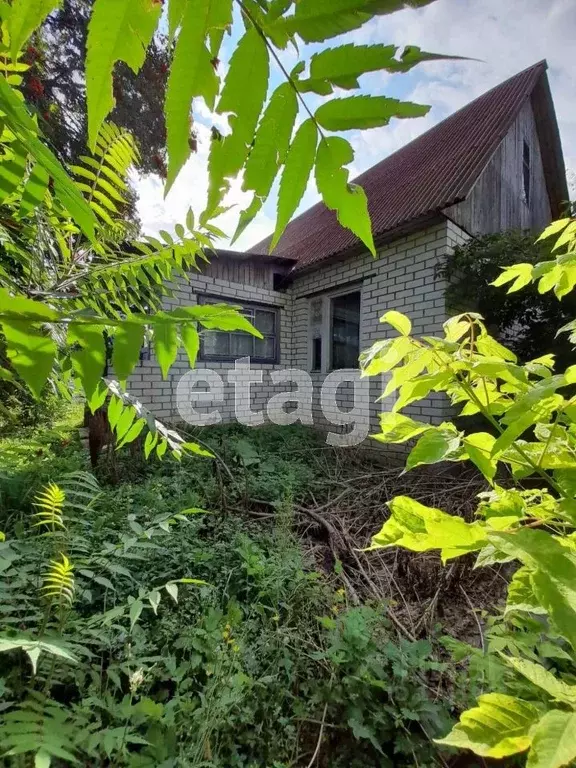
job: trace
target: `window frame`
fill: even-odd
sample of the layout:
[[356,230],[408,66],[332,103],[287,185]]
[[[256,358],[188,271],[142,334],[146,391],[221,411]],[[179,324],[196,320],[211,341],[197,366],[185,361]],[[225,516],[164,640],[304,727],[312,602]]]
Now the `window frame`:
[[[233,297],[228,297],[214,294],[205,293],[197,295],[198,304],[205,304],[222,303],[239,306],[243,309],[263,310],[272,313],[274,317],[274,350],[273,357],[262,357],[250,355],[216,355],[206,354],[204,350],[204,332],[226,333],[230,335],[237,334],[244,334],[250,337],[245,331],[218,331],[218,329],[202,329],[199,335],[200,342],[198,354],[198,360],[202,362],[233,362],[244,357],[249,357],[252,363],[263,364],[278,364],[280,357],[280,307],[262,302],[246,301]],[[272,337],[271,333],[265,336]]]
[[523,198],[526,205],[530,208],[532,193],[532,153],[530,144],[524,136],[522,146],[522,184]]
[[[308,371],[312,374],[321,374],[325,375],[335,370],[358,370],[359,364],[353,369],[333,368],[333,353],[332,346],[333,328],[332,305],[333,299],[350,294],[356,293],[360,294],[359,339],[358,349],[360,354],[362,347],[362,312],[364,280],[350,282],[337,289],[314,293],[307,296],[308,304],[308,347],[307,351]],[[312,301],[322,299],[321,348],[321,368],[316,370],[313,366],[313,342],[314,338],[312,325],[310,321]]]
[[352,368],[346,367],[334,368],[334,325],[333,304],[334,300],[343,296],[358,294],[359,298],[358,346],[358,358],[361,350],[361,337],[362,315],[362,294],[361,285],[353,289],[343,289],[329,295],[328,300],[328,327],[329,331],[327,356],[328,354],[328,371],[331,372],[337,370],[356,370],[359,368],[358,359],[356,366]]

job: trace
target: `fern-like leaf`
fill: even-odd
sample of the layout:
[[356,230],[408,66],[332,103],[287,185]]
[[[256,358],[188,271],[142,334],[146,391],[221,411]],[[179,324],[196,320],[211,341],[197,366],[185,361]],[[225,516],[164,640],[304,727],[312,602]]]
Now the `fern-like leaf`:
[[5,757],[28,754],[35,754],[35,765],[49,766],[52,757],[71,763],[78,763],[74,754],[75,748],[74,742],[75,730],[70,720],[69,712],[64,706],[35,692],[31,692],[29,697],[16,708],[3,713],[0,723],[0,743],[2,747],[2,753]]
[[44,576],[42,590],[45,597],[62,605],[66,605],[71,606],[74,596],[74,577],[73,572],[74,566],[66,556],[61,552],[59,561],[55,559],[50,561],[50,567]]
[[34,505],[39,511],[32,516],[36,521],[32,527],[45,526],[53,531],[57,528],[65,529],[63,509],[66,498],[66,495],[60,487],[54,483],[49,483],[43,490],[38,493],[34,500]]
[[131,134],[112,123],[104,123],[98,136],[92,157],[82,156],[83,165],[75,165],[70,167],[78,178],[77,185],[82,191],[92,209],[102,221],[114,230],[120,228],[121,224],[115,218],[119,212],[119,207],[125,203],[124,193],[127,188],[126,180],[129,169],[139,162],[139,153],[135,142]]

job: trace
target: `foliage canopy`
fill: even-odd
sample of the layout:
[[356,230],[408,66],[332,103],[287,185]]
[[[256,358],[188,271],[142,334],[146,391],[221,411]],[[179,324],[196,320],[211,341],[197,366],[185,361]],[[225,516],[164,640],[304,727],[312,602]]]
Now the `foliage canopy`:
[[[517,617],[507,632],[507,652],[488,648],[495,665],[502,660],[514,674],[508,691],[487,693],[479,698],[477,707],[463,713],[459,722],[439,744],[469,749],[485,757],[500,758],[526,751],[528,768],[560,768],[576,760],[576,736],[573,728],[576,705],[576,687],[573,683],[576,666],[576,558],[574,552],[574,529],[576,525],[576,416],[574,390],[576,366],[571,365],[562,373],[554,373],[554,355],[544,354],[521,365],[515,354],[490,336],[479,313],[467,313],[452,318],[444,324],[445,337],[412,338],[410,320],[396,311],[381,318],[401,334],[375,346],[363,357],[364,374],[392,371],[386,393],[399,392],[393,411],[382,415],[380,441],[400,444],[418,438],[406,461],[407,468],[447,461],[472,461],[491,486],[478,505],[476,521],[468,522],[403,496],[390,501],[391,515],[372,542],[373,548],[400,546],[416,551],[439,550],[443,561],[477,552],[477,567],[506,562],[520,564],[509,585],[505,616]],[[520,291],[533,282],[543,294],[552,292],[560,300],[576,287],[576,221],[568,218],[552,223],[539,240],[551,242],[549,257],[537,263],[519,262],[503,269],[492,285],[508,287],[508,292]],[[467,433],[448,421],[436,426],[420,423],[401,413],[401,409],[434,391],[445,393],[462,416],[482,415],[492,431]],[[534,654],[522,637],[537,616],[542,640],[558,644],[565,660],[552,667],[546,655]],[[557,330],[575,343],[576,319]],[[515,695],[519,678],[525,681],[523,696]]]

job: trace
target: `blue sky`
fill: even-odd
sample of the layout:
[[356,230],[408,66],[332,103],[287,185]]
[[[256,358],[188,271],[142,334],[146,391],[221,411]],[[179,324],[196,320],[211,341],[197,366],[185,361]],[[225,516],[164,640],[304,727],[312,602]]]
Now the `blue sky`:
[[[361,80],[364,91],[429,104],[433,107],[425,118],[395,121],[386,127],[347,134],[355,150],[355,159],[351,169],[353,176],[371,166],[499,82],[544,58],[548,59],[550,80],[560,127],[573,198],[576,198],[576,62],[574,56],[574,41],[576,37],[576,0],[439,0],[420,10],[407,9],[393,15],[376,18],[367,25],[332,42],[331,46],[351,41],[361,44],[379,43],[412,44],[429,51],[472,57],[481,61],[450,61],[425,63],[406,75],[370,74]],[[183,221],[190,205],[198,214],[204,207],[207,183],[206,166],[211,116],[201,101],[194,104],[200,150],[188,162],[165,201],[161,180],[152,176],[137,179],[138,207],[144,231],[152,235],[160,229],[173,231],[175,224]],[[263,210],[234,247],[243,250],[266,236],[274,228],[276,196],[275,190]],[[242,192],[239,179],[232,187],[227,203],[235,206],[216,222],[230,235],[234,230],[239,211],[249,203],[250,196]],[[319,199],[312,181],[307,190],[299,210],[304,210]],[[273,66],[270,85],[274,87],[281,82],[282,75]],[[306,93],[306,99],[312,108],[321,102],[320,98]],[[322,46],[309,46],[304,49],[306,59]],[[226,54],[232,47],[233,37],[224,50],[222,66],[226,67]],[[287,54],[286,64],[291,67],[296,61],[294,54]],[[218,116],[222,129],[226,130],[226,120]]]

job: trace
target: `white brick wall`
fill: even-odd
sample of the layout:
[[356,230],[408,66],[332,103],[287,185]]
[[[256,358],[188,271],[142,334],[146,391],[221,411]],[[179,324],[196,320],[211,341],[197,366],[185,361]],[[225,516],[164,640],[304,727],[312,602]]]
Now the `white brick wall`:
[[[266,404],[271,396],[290,389],[286,384],[271,384],[270,371],[290,368],[310,371],[309,328],[310,295],[328,295],[336,290],[359,290],[361,294],[361,316],[360,347],[364,350],[377,340],[396,334],[392,329],[379,323],[379,317],[387,310],[396,309],[410,316],[415,334],[440,334],[442,324],[446,319],[445,282],[436,278],[436,267],[450,248],[466,239],[465,233],[451,221],[447,220],[381,248],[375,259],[369,254],[329,262],[310,271],[298,274],[287,292],[275,292],[272,287],[273,266],[258,271],[257,286],[237,281],[247,277],[237,266],[229,267],[222,263],[207,266],[202,274],[192,274],[190,285],[180,281],[174,288],[174,297],[166,301],[166,308],[197,303],[197,294],[208,293],[233,302],[242,300],[271,305],[280,308],[280,360],[278,365],[263,365],[264,375],[263,385],[251,385],[251,408],[266,413]],[[167,381],[162,380],[155,360],[143,361],[129,381],[129,390],[164,419],[176,419],[176,388],[181,377],[189,368],[185,354],[181,351]],[[385,384],[380,378],[369,381],[369,390],[357,397],[370,421],[370,433],[378,431],[378,413],[390,407],[390,402],[375,403]],[[425,401],[406,410],[415,417],[437,422],[446,416],[446,405],[443,397],[433,394]],[[314,424],[326,429],[326,414],[320,410],[319,392],[327,371],[311,373],[314,384]],[[216,404],[224,421],[234,420],[234,389],[232,383],[225,382],[222,402]],[[341,384],[336,400],[338,408],[352,407],[353,384]],[[206,363],[198,361],[197,368],[214,368],[225,380],[227,372],[234,368],[234,363]],[[332,431],[346,431],[346,426],[331,427]]]

